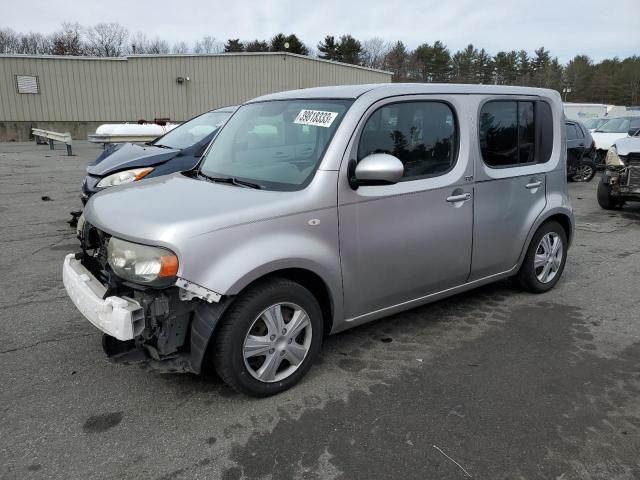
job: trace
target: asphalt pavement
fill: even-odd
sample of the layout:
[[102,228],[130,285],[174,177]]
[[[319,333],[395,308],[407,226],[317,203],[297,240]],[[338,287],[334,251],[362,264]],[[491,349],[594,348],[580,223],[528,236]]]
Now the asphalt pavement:
[[201,376],[156,373],[141,367],[108,364],[101,349],[101,334],[79,314],[64,292],[61,277],[62,258],[79,246],[67,212],[80,206],[78,196],[85,166],[99,154],[100,147],[77,141],[71,158],[60,145],[54,150],[32,143],[0,143],[0,479],[52,478],[247,479],[614,479],[640,479],[640,203],[612,212],[599,209],[595,197],[597,181],[570,185],[578,225],[564,275],[555,290],[541,296],[524,293],[507,280],[326,338],[321,357],[305,379],[292,390],[268,399],[252,399],[232,391],[211,373]]

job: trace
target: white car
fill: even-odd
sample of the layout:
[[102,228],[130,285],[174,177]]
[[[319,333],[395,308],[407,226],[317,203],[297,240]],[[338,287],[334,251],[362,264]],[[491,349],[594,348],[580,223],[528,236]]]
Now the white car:
[[614,118],[602,125],[591,134],[595,143],[596,153],[596,163],[603,166],[607,152],[617,140],[635,134],[637,130],[640,130],[640,115],[638,116],[631,116]]
[[625,137],[616,141],[609,150],[606,157],[606,169],[598,187],[598,202],[603,209],[618,209],[627,201],[640,201],[640,130],[633,136]]

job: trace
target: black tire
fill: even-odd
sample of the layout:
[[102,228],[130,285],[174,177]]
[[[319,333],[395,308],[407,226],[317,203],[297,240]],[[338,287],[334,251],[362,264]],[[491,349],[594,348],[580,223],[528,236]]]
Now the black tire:
[[578,182],[589,182],[593,179],[596,174],[596,167],[595,162],[589,159],[582,159],[579,164],[577,168],[576,174],[573,175],[572,180]]
[[[214,368],[223,381],[238,392],[257,397],[265,397],[279,393],[290,388],[300,381],[311,367],[320,350],[323,337],[323,318],[319,304],[311,292],[299,284],[289,280],[280,278],[271,278],[255,285],[239,295],[222,318],[215,332],[211,347]],[[255,378],[245,364],[243,350],[245,339],[256,318],[269,307],[284,302],[298,305],[307,313],[311,327],[311,342],[303,361],[299,364],[296,370],[287,377],[279,381],[267,382]]]
[[[561,277],[565,266],[568,249],[567,235],[563,227],[557,221],[548,221],[542,225],[534,235],[531,241],[522,265],[517,275],[518,282],[525,291],[533,293],[543,293],[552,289],[557,283]],[[534,265],[534,259],[540,245],[542,238],[549,233],[555,233],[560,239],[562,243],[562,257],[561,262],[556,274],[548,283],[544,283],[539,280],[536,273],[536,269]]]
[[611,186],[607,183],[605,183],[602,179],[598,185],[597,194],[597,200],[600,207],[606,210],[612,210],[620,208],[622,204],[620,200],[616,198],[611,195]]

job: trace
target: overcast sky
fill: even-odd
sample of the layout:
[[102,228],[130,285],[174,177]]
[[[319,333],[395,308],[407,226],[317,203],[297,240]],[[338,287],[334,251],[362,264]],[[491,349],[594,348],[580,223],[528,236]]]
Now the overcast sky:
[[239,0],[222,2],[210,0],[30,0],[26,1],[0,0],[0,26],[24,32],[31,31],[50,32],[56,30],[63,21],[76,21],[84,25],[106,22],[120,22],[133,33],[141,31],[152,37],[159,35],[170,43],[185,41],[189,44],[207,34],[223,41],[229,38],[254,39],[268,38],[278,32],[295,33],[308,45],[314,48],[325,35],[350,34],[361,40],[378,36],[390,41],[403,40],[411,49],[423,42],[443,41],[453,52],[471,43],[478,47],[483,47],[493,54],[500,50],[525,49],[531,52],[542,44],[564,63],[577,54],[586,54],[597,61],[604,58],[640,55],[640,0],[397,0],[393,1],[355,0]]

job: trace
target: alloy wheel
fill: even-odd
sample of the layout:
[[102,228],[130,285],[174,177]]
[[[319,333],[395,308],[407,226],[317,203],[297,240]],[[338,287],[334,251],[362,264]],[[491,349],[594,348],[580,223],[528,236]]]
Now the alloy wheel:
[[534,258],[534,269],[537,279],[542,283],[549,283],[555,278],[562,264],[563,256],[563,249],[562,240],[558,234],[554,232],[550,232],[543,236],[536,250]]
[[245,366],[251,375],[256,379],[263,382],[276,382],[284,380],[296,371],[306,357],[311,345],[312,333],[312,326],[308,314],[298,305],[291,303],[278,303],[267,308],[253,321],[245,336],[243,347],[243,353]]

